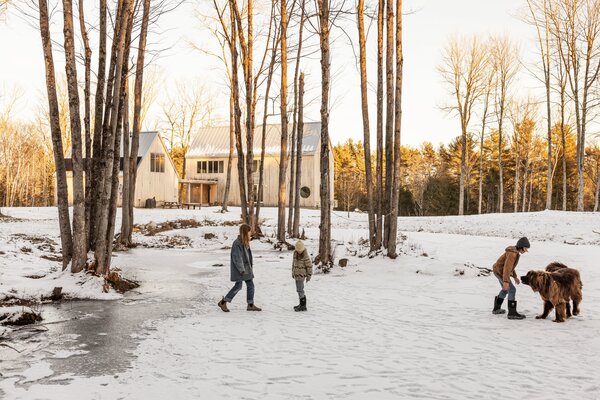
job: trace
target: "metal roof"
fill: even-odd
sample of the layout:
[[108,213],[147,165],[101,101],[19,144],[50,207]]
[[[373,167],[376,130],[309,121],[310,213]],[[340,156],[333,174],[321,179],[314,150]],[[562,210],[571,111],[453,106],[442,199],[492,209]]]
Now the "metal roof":
[[[144,132],[140,132],[139,138],[139,142],[138,157],[144,157],[148,152],[154,140],[159,133],[156,131],[148,131]],[[123,142],[121,139],[120,157],[123,157]],[[131,133],[130,135],[130,151],[131,149]]]
[[[215,127],[201,128],[196,135],[186,156],[188,158],[213,157],[225,157],[229,156],[230,140],[229,126]],[[303,154],[309,155],[316,154],[319,149],[320,141],[320,122],[306,122],[304,126],[302,150]],[[266,124],[265,147],[265,154],[269,156],[275,156],[280,154],[281,138],[281,124]],[[254,143],[254,150],[255,156],[261,152],[262,136],[262,125],[255,126]],[[246,152],[246,141],[244,139],[242,146]],[[291,134],[292,124],[289,124],[288,132]],[[245,129],[242,125],[242,134],[245,138]]]

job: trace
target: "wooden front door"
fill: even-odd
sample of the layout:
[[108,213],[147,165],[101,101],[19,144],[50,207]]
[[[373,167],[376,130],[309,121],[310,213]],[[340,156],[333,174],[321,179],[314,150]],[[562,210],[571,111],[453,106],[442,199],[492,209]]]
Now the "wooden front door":
[[201,184],[192,184],[191,187],[191,191],[190,202],[193,203],[201,203],[201,190],[202,192]]

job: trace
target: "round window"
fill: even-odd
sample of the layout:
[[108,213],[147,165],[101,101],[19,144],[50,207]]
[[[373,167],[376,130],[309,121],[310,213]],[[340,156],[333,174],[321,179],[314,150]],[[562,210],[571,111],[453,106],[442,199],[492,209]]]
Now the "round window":
[[310,196],[311,192],[309,188],[305,186],[301,188],[300,193],[301,197],[306,199],[307,198]]

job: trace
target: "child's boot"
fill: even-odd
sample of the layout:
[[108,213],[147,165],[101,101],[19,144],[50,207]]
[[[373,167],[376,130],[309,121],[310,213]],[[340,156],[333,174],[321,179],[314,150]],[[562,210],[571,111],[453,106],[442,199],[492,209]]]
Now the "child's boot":
[[516,319],[520,320],[526,318],[526,316],[517,312],[517,302],[515,301],[510,301],[509,299],[508,304],[508,319]]
[[302,305],[302,298],[299,299],[299,304],[293,307],[294,311],[299,311],[299,309]]
[[298,312],[303,311],[307,311],[306,302],[306,297],[304,297],[300,299],[300,303],[298,306],[294,307],[294,310]]
[[493,314],[503,314],[507,311],[501,308],[501,307],[503,303],[504,299],[499,297],[500,296],[496,296],[495,299],[494,303]]

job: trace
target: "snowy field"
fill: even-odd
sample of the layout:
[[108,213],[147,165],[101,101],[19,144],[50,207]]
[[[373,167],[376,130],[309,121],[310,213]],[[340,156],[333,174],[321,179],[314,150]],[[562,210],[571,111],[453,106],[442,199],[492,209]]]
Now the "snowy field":
[[[260,313],[245,312],[245,289],[236,296],[229,313],[222,313],[215,303],[229,290],[229,249],[238,228],[220,224],[240,218],[238,209],[222,215],[213,208],[198,210],[136,210],[136,222],[144,224],[193,218],[205,225],[196,228],[171,230],[149,238],[136,233],[136,240],[146,244],[126,253],[117,253],[113,264],[143,284],[137,292],[123,296],[101,292],[96,281],[59,272],[60,263],[39,257],[54,254],[39,238],[59,242],[55,209],[3,209],[13,220],[0,222],[0,300],[12,296],[37,298],[61,283],[70,297],[121,299],[105,303],[120,307],[167,307],[168,315],[150,312],[125,339],[117,328],[104,324],[92,335],[82,334],[76,328],[101,317],[102,312],[87,310],[81,321],[71,321],[68,329],[57,329],[64,321],[53,318],[53,309],[42,309],[49,331],[11,342],[12,348],[0,347],[0,399],[521,399],[600,399],[600,233],[600,215],[554,212],[438,218],[400,218],[401,256],[395,260],[362,257],[368,250],[359,244],[366,233],[366,214],[334,213],[335,258],[348,257],[347,268],[335,267],[329,275],[317,274],[306,286],[309,312],[293,313],[297,298],[291,274],[291,253],[277,251],[267,242],[252,242],[255,261],[256,304],[264,308]],[[561,261],[580,270],[584,287],[581,315],[561,324],[535,319],[543,307],[539,296],[526,286],[517,286],[518,309],[528,317],[518,322],[490,312],[500,284],[491,276],[478,276],[481,268],[490,268],[506,246],[513,245],[522,234],[531,238],[532,250],[521,258],[517,271],[522,276],[530,269],[541,269],[551,261]],[[123,360],[115,356],[115,370],[93,370],[89,366],[126,339],[136,343]],[[319,212],[302,209],[307,248],[314,254],[317,249]],[[274,233],[276,209],[265,209],[264,233]],[[189,238],[181,248],[163,248],[175,235]],[[0,325],[0,340],[8,331]],[[215,239],[204,239],[206,233],[216,234]]]

